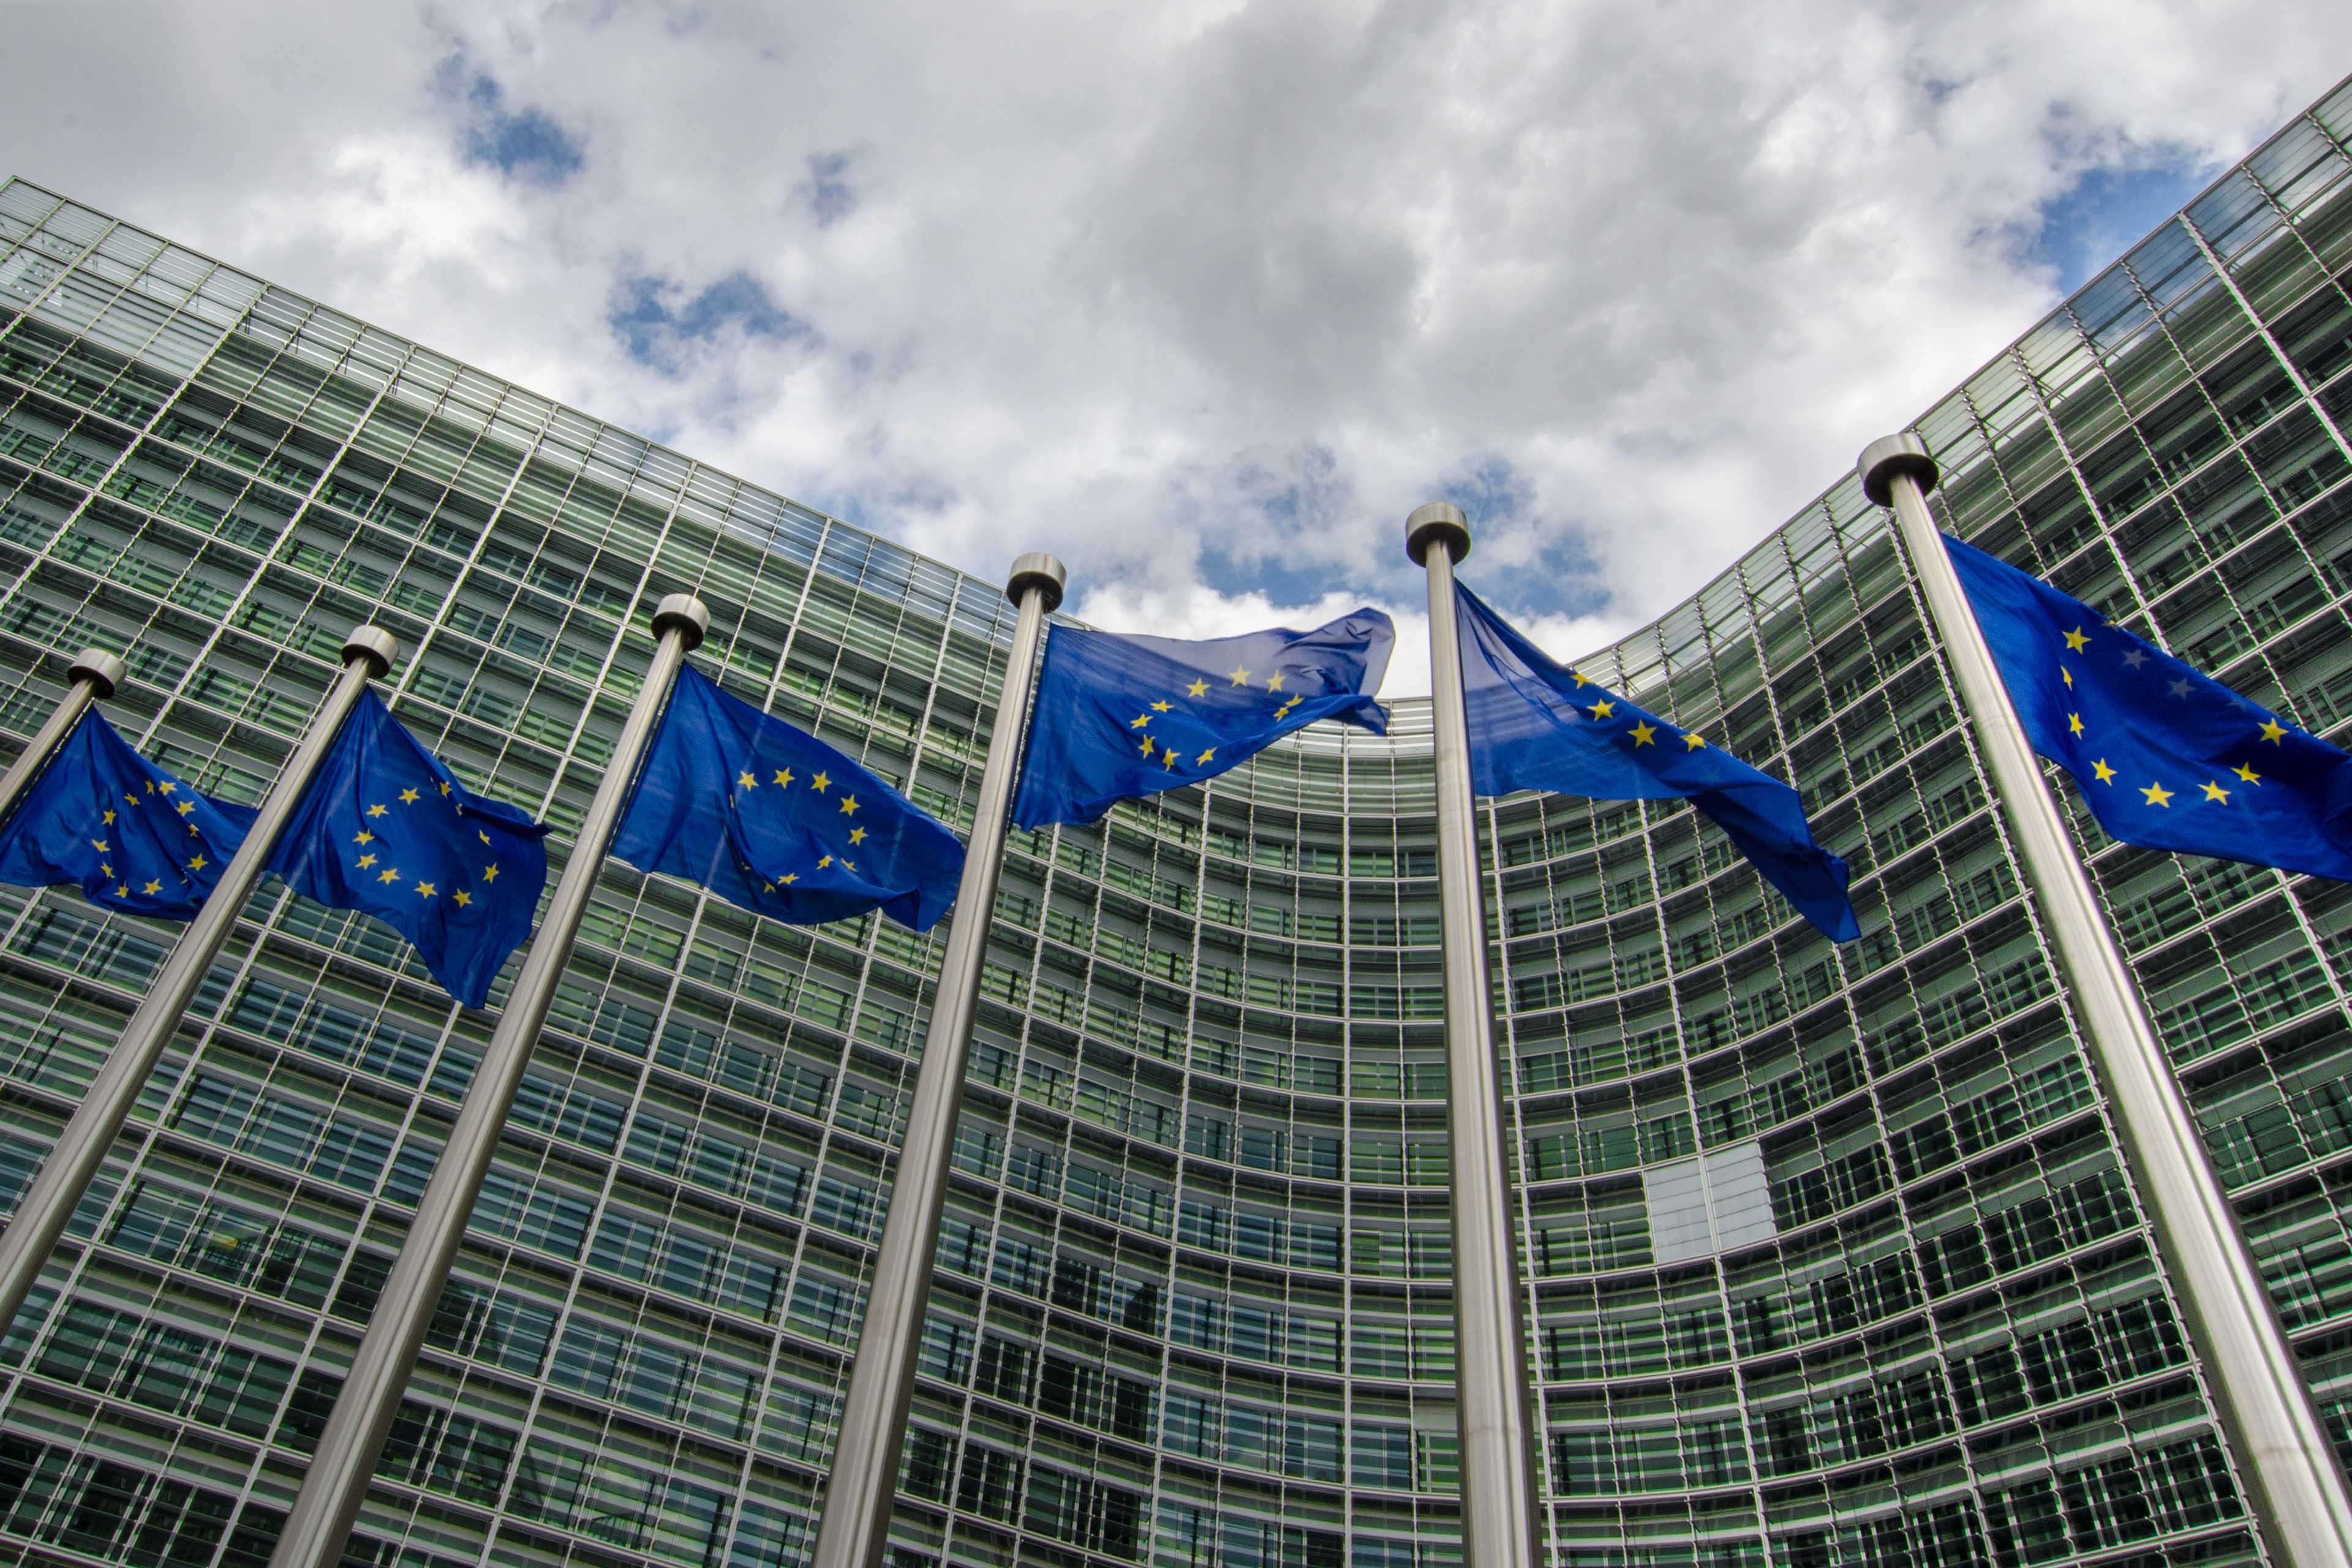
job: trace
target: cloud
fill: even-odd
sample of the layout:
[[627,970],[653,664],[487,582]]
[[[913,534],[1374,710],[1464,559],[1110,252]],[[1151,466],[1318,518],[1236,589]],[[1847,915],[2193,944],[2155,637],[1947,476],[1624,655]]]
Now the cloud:
[[1070,563],[1075,604],[1216,632],[1342,600],[1411,606],[1422,590],[1400,539],[1405,513],[1441,496],[1466,508],[1478,541],[1465,574],[1513,616],[1562,636],[1612,636],[1689,595],[1845,469],[1860,445],[1916,414],[2038,318],[2063,283],[2331,84],[2329,62],[2352,58],[2352,10],[2323,0],[2274,0],[2261,29],[2204,0],[1748,6],[1618,0],[1172,0],[1167,6],[977,8],[929,0],[790,11],[718,0],[667,6],[274,7],[230,0],[213,7],[16,7],[0,71],[0,139],[16,171],[980,574],[1041,547]]

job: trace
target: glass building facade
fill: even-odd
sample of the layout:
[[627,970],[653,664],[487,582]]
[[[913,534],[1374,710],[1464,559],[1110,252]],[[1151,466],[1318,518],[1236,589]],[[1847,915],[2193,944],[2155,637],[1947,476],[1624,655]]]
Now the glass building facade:
[[[1844,478],[1688,603],[1580,668],[1793,783],[1854,872],[1865,937],[1841,950],[1812,935],[1686,807],[1520,796],[1481,804],[1552,1562],[1586,1568],[2256,1562],[2235,1476],[2001,823],[1885,520]],[[1402,702],[1392,736],[1313,731],[1209,785],[1118,808],[1097,828],[1015,837],[999,900],[895,1531],[897,1563],[1423,1568],[1459,1561],[1437,915],[1427,705]],[[18,747],[59,694],[65,656],[95,643],[130,660],[112,716],[152,755],[223,796],[256,799],[331,676],[344,630],[378,620],[410,650],[386,682],[399,716],[478,786],[552,820],[560,862],[649,655],[645,610],[690,589],[715,612],[701,666],[967,826],[1012,621],[995,581],[968,576],[19,180],[0,187],[0,731]],[[940,943],[874,921],[788,929],[610,864],[352,1549],[352,1563],[761,1567],[803,1563]],[[439,994],[396,938],[269,886],[258,894],[33,1302],[0,1349],[0,1552],[16,1561],[259,1567],[489,1028]],[[2352,87],[2313,109],[1914,424],[1944,466],[1943,521],[2325,735],[2352,728]],[[2115,846],[2078,814],[2083,845],[2333,1431],[2352,1439],[2352,887]],[[13,1201],[176,933],[51,892],[0,889],[0,1200]]]

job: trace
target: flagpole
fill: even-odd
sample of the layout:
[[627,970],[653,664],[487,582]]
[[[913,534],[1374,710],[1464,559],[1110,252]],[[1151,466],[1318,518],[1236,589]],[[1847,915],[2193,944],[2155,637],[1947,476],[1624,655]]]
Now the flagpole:
[[[251,828],[145,994],[0,1236],[0,1326],[11,1325],[105,1159],[214,960],[226,943],[277,839],[345,719],[372,679],[385,672],[399,654],[392,634],[372,625],[354,628],[342,646],[343,669],[266,796]],[[122,668],[110,654],[83,654],[74,663],[77,677],[89,661],[92,674],[111,680]],[[79,689],[95,691],[95,680],[84,680]]]
[[1031,552],[1015,559],[1005,592],[1019,614],[982,778],[972,827],[908,1117],[829,1473],[812,1568],[879,1568],[885,1551],[913,1386],[914,1360],[927,1303],[975,1015],[979,979],[1000,875],[1006,826],[1047,616],[1063,599],[1067,571],[1050,554]]
[[77,655],[68,667],[68,690],[0,779],[0,826],[6,823],[27,787],[45,768],[54,752],[93,702],[111,696],[125,676],[124,661],[110,652],[89,647]]
[[332,1568],[342,1553],[436,1311],[504,1126],[635,781],[643,755],[681,665],[708,631],[709,610],[692,595],[672,594],[660,601],[652,618],[656,651],[578,833],[571,854],[395,1259],[270,1559],[271,1568]]
[[1465,1568],[1532,1568],[1541,1558],[1521,1288],[1515,1246],[1490,991],[1453,567],[1472,545],[1464,514],[1450,503],[1433,502],[1415,510],[1407,520],[1407,553],[1427,571],[1433,681],[1438,840],[1448,1067],[1461,1507]]
[[2120,950],[2114,939],[1924,498],[1939,473],[1921,439],[1906,432],[1871,443],[1857,462],[1866,495],[1878,505],[1891,507],[2058,954],[2080,1024],[2104,1079],[2123,1152],[2147,1204],[2152,1229],[2248,1491],[2247,1508],[2282,1568],[2342,1568],[2352,1560],[2352,1500],[2305,1379]]

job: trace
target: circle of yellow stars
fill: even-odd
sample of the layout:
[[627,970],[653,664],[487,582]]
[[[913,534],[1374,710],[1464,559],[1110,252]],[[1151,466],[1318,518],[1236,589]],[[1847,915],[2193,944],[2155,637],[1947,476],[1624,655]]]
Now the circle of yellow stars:
[[[354,868],[388,889],[397,889],[406,879],[410,890],[421,900],[430,900],[445,896],[437,882],[422,878],[408,879],[396,865],[384,864],[390,847],[378,848],[382,837],[376,830],[391,812],[390,805],[379,801],[363,808],[362,825],[351,840],[360,849]],[[494,886],[502,871],[495,858],[495,845],[487,832],[478,827],[475,834],[482,846],[493,855],[480,870],[479,879],[486,889]],[[450,889],[446,897],[459,909],[468,908],[477,901],[475,892],[462,886]],[[394,799],[402,806],[414,805],[423,799],[422,792],[415,786],[402,789]],[[445,799],[452,795],[452,786],[444,781],[436,783],[438,794]]]
[[[2262,786],[2263,775],[2248,760],[2194,787],[2195,803],[2228,806],[2233,796]],[[2140,794],[2145,806],[2171,810],[2173,801],[2183,794],[2158,779],[2143,785],[2125,784]],[[2254,743],[2282,746],[2291,731],[2267,714],[2255,731]],[[2123,774],[2102,755],[2090,761],[2093,782],[2112,788]],[[2063,634],[2066,653],[2087,657],[2091,636],[2081,624]],[[2122,664],[2137,672],[2149,661],[2148,650],[2135,644],[2119,658]],[[2066,721],[2069,734],[2079,742],[2088,736],[2089,727],[2080,711],[2068,711]],[[2193,689],[2190,680],[2182,678],[2168,683],[2172,698],[2188,701]],[[2060,672],[2064,688],[2071,692],[2076,684],[2074,671],[2065,666],[2061,655]],[[2223,785],[2221,777],[2234,778],[2235,784]]]
[[[729,797],[730,806],[740,806],[743,796],[764,786],[785,790],[804,782],[788,767],[776,767],[763,782],[748,767],[739,772]],[[818,770],[804,781],[806,788],[836,803],[838,815],[853,818],[863,806],[855,795],[845,792],[837,796],[830,794],[835,782],[825,770]],[[829,869],[837,865],[852,874],[859,874],[859,867],[845,854],[825,853],[814,862],[814,870]],[[801,873],[796,871],[763,879],[762,891],[772,893],[801,881]],[[852,824],[847,830],[847,843],[852,847],[863,845],[869,836],[867,828]]]
[[[142,809],[147,800],[161,799],[184,822],[187,832],[197,839],[197,852],[184,862],[187,872],[202,872],[215,863],[205,855],[201,828],[193,818],[197,806],[193,799],[171,800],[181,790],[177,781],[148,779],[144,795],[126,790],[121,799],[125,809]],[[100,805],[99,832],[87,841],[101,857],[116,854],[111,830],[121,819],[116,807],[110,804]],[[100,861],[100,876],[116,882],[111,890],[115,898],[130,899],[133,891],[131,880],[117,871],[110,859]],[[139,883],[137,890],[142,897],[160,897],[163,885],[160,878]],[[190,885],[190,877],[184,873],[177,879],[182,887]]]
[[1615,721],[1620,705],[1632,709],[1633,722],[1618,732],[1636,752],[1648,746],[1660,745],[1671,751],[1671,742],[1679,738],[1686,753],[1706,749],[1707,742],[1696,731],[1681,731],[1609,695],[1580,671],[1570,671],[1575,689],[1580,691],[1590,686],[1601,694],[1590,703],[1578,702],[1574,706],[1598,722]]
[[[1137,745],[1142,760],[1147,764],[1156,762],[1163,770],[1172,772],[1183,766],[1204,768],[1214,763],[1218,752],[1215,746],[1205,747],[1187,763],[1181,752],[1148,733],[1150,725],[1158,718],[1175,710],[1175,701],[1164,697],[1128,721],[1128,730],[1137,732]],[[1263,678],[1262,689],[1270,694],[1285,695],[1286,700],[1272,711],[1276,724],[1286,722],[1305,700],[1304,694],[1285,692],[1288,673],[1278,670]],[[1255,671],[1238,666],[1225,677],[1227,689],[1251,689]],[[1201,675],[1182,689],[1182,696],[1196,702],[1206,698],[1213,686],[1208,678]]]

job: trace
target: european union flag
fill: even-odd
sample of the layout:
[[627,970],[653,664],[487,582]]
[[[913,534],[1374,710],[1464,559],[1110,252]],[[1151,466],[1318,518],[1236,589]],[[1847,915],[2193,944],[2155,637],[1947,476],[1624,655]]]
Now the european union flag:
[[251,808],[214,801],[148,760],[125,742],[99,710],[91,707],[68,734],[0,832],[0,882],[32,887],[75,883],[90,901],[131,914],[185,920],[194,916],[245,837],[256,814]]
[[529,936],[546,875],[545,827],[514,806],[476,795],[398,722],[371,689],[362,695],[296,805],[267,867],[305,897],[331,907],[359,910],[383,921],[409,939],[436,979],[460,1003],[481,1007],[506,957]]
[[1946,546],[2032,747],[2072,774],[2099,823],[2116,840],[2158,849],[2212,856],[2347,880],[2352,873],[2352,757],[2222,686],[2040,580],[1947,535]]
[[1198,642],[1120,635],[1060,625],[1050,631],[1013,820],[1021,828],[1095,821],[1114,803],[1214,778],[1274,742],[1318,720],[1332,719],[1385,734],[1388,711],[1373,700],[1394,643],[1393,624],[1379,610],[1364,608],[1308,632],[1280,629]]
[[1764,877],[1823,933],[1841,942],[1859,936],[1858,922],[1847,896],[1849,871],[1843,860],[1816,845],[1796,790],[1552,661],[1468,589],[1456,584],[1456,602],[1474,790],[1491,796],[1530,788],[1601,799],[1685,798],[1717,824]]
[[954,900],[963,862],[963,847],[947,828],[864,767],[817,739],[730,696],[690,666],[681,669],[611,851],[642,870],[672,875],[701,884],[734,904],[789,923],[812,924],[853,917],[874,908],[919,932],[936,923]]

